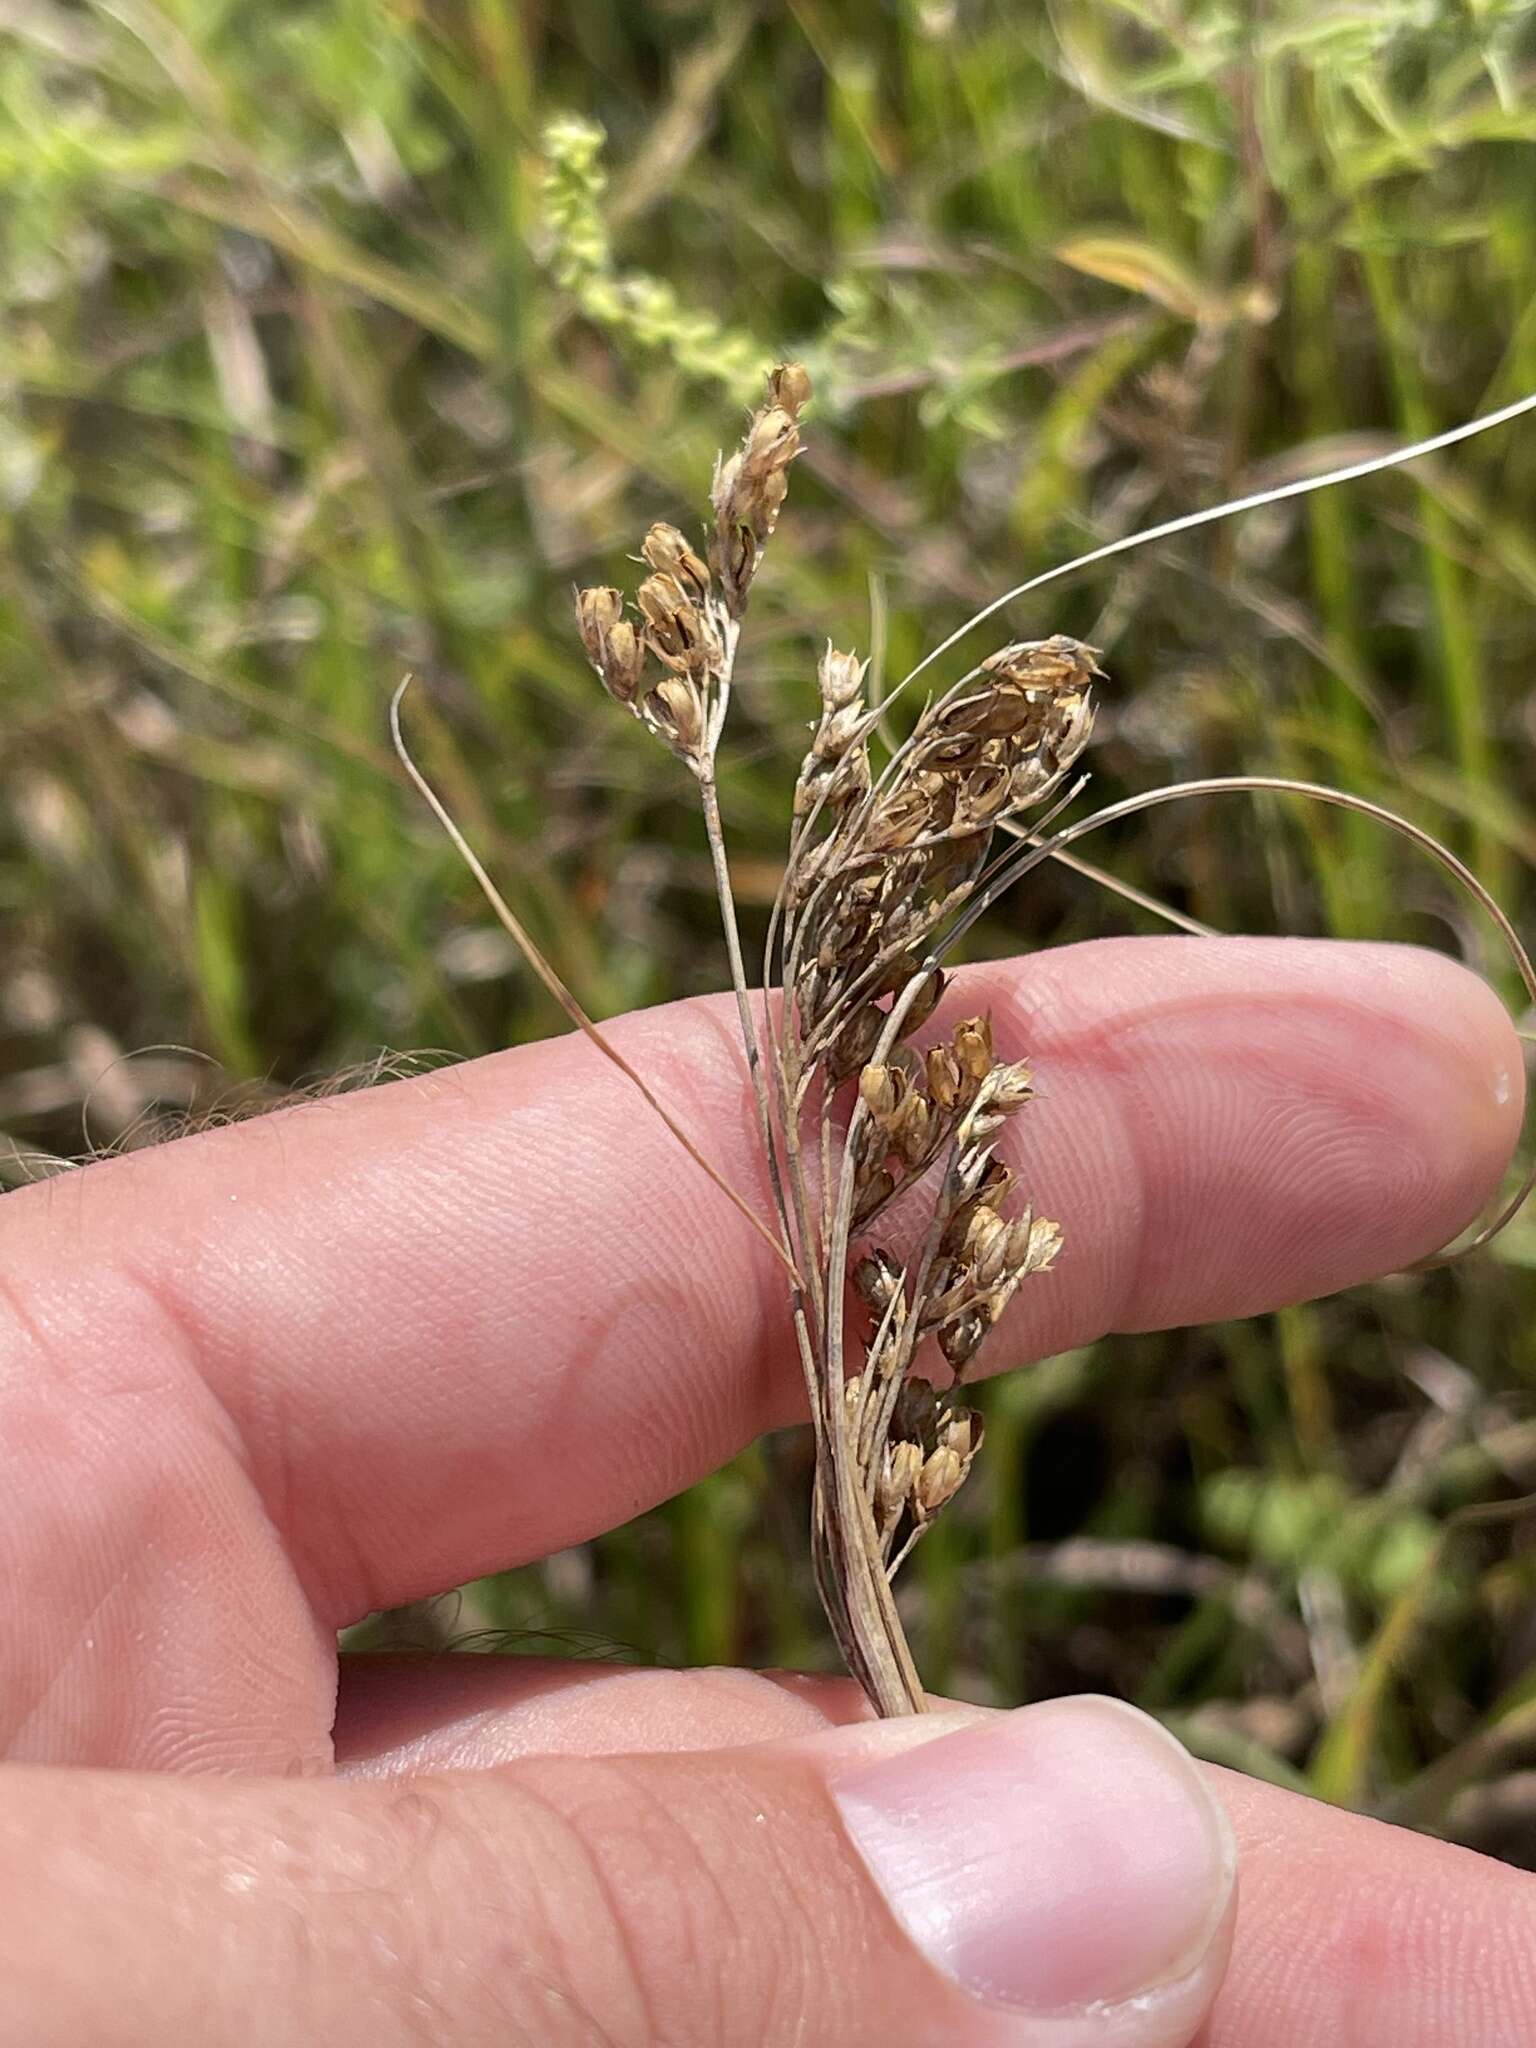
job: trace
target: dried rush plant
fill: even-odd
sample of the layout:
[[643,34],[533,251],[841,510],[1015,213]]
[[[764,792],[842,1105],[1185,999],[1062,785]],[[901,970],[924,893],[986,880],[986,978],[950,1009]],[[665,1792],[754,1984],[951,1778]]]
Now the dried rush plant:
[[[1536,973],[1513,929],[1472,873],[1423,831],[1360,797],[1276,777],[1237,777],[1152,790],[1053,832],[1055,817],[1087,781],[1073,773],[1093,727],[1096,650],[1065,636],[1004,644],[929,703],[877,771],[870,747],[885,711],[866,694],[866,662],[829,646],[818,667],[820,708],[795,786],[784,873],[771,911],[759,997],[746,975],[715,776],[747,601],[786,496],[811,382],[801,366],[776,368],[737,452],[717,465],[702,553],[676,526],[653,524],[639,546],[647,573],[631,597],[611,586],[579,590],[576,616],[584,648],[609,695],[685,765],[697,784],[775,1215],[768,1223],[725,1180],[552,972],[403,746],[397,692],[392,723],[401,758],[506,927],[575,1022],[615,1061],[694,1158],[768,1239],[781,1263],[815,1437],[812,1544],[817,1586],[842,1656],[878,1712],[922,1712],[925,1700],[891,1590],[896,1571],[964,1483],[982,1443],[982,1422],[963,1390],[1016,1290],[1050,1269],[1063,1241],[996,1153],[1002,1132],[1031,1100],[1031,1069],[1016,1047],[997,1048],[988,1016],[968,1016],[925,1044],[921,1037],[945,989],[944,954],[1006,886],[1090,831],[1159,801],[1261,787],[1355,808],[1403,833],[1440,863],[1495,921],[1535,1002]],[[1403,461],[1536,407],[1533,397],[1427,443],[1130,536],[1008,592],[964,628],[1069,570],[1217,517]],[[1459,1254],[1483,1244],[1516,1213],[1530,1181]],[[962,636],[953,635],[905,679],[904,688]]]
[[[877,777],[869,748],[878,713],[865,699],[865,663],[829,647],[819,664],[820,714],[796,782],[785,871],[771,917],[762,1006],[756,1014],[743,967],[714,771],[748,597],[785,497],[810,382],[801,368],[778,369],[737,453],[717,468],[707,560],[674,526],[653,525],[640,546],[648,571],[629,608],[617,588],[584,589],[577,600],[582,641],[607,690],[683,761],[698,782],[779,1228],[795,1267],[790,1306],[816,1434],[813,1540],[817,1584],[844,1659],[882,1713],[918,1711],[923,1695],[889,1587],[894,1571],[964,1481],[981,1442],[981,1418],[958,1394],[1015,1289],[1051,1264],[1061,1241],[1055,1225],[1013,1201],[1013,1175],[995,1155],[998,1135],[1032,1093],[1027,1064],[998,1056],[986,1017],[969,1018],[923,1050],[915,1042],[945,986],[933,946],[985,876],[999,820],[1034,810],[1062,788],[1091,731],[1093,653],[1067,638],[1007,647],[926,710]],[[922,1185],[924,1217],[915,1252],[903,1261],[879,1243],[880,1226],[899,1194]],[[920,1344],[934,1337],[952,1377],[942,1392],[913,1373]],[[848,1314],[849,1279],[864,1313]]]

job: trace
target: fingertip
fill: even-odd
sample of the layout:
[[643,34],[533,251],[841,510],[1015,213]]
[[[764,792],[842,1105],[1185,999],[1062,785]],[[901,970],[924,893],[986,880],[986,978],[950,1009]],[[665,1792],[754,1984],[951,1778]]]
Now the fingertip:
[[1524,1046],[1506,1005],[1489,983],[1458,963],[1439,958],[1453,1009],[1464,1020],[1464,1075],[1469,1101],[1469,1122],[1481,1139],[1488,1195],[1514,1155],[1524,1121],[1527,1089]]
[[1305,939],[1115,940],[1061,951],[1018,992],[1037,999],[1035,1042],[1042,1097],[1032,1113],[1032,1193],[1066,1227],[1067,1247],[1052,1301],[1037,1295],[1050,1349],[1105,1329],[1134,1330],[1259,1313],[1408,1267],[1451,1242],[1490,1202],[1518,1137],[1524,1097],[1519,1043],[1494,991],[1454,960],[1421,948]]
[[1416,946],[1361,947],[1363,970],[1376,983],[1373,1000],[1386,996],[1410,1024],[1424,1068],[1421,1086],[1398,1104],[1403,1120],[1416,1131],[1426,1167],[1420,1241],[1400,1262],[1433,1254],[1471,1225],[1495,1198],[1519,1142],[1525,1114],[1526,1081],[1523,1046],[1503,1000],[1486,980],[1449,956]]

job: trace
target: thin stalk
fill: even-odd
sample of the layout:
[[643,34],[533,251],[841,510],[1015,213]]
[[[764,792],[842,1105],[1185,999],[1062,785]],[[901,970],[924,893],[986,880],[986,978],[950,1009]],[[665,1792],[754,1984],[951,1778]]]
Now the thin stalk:
[[[1436,861],[1478,904],[1494,924],[1514,960],[1529,1003],[1536,1006],[1536,964],[1497,900],[1465,863],[1427,831],[1381,805],[1346,791],[1295,779],[1260,775],[1233,775],[1168,785],[1124,798],[1059,831],[1051,840],[1029,846],[1003,865],[949,929],[932,956],[936,962],[1009,887],[1042,860],[1111,823],[1173,800],[1219,794],[1264,791],[1300,796],[1350,811],[1378,822],[1405,837]],[[1530,1165],[1514,1193],[1464,1245],[1418,1260],[1410,1270],[1425,1271],[1455,1264],[1491,1243],[1514,1220],[1536,1187],[1536,1165]]]
[[1299,478],[1178,517],[1117,538],[1027,579],[988,603],[928,653],[887,696],[887,704],[976,627],[1018,599],[1082,569],[1116,556],[1239,514],[1393,468],[1477,436],[1536,409],[1536,393],[1531,393],[1493,412],[1398,449],[1314,476]]
[[717,785],[712,768],[699,778],[701,804],[741,1033],[764,1147],[787,1245],[789,1241],[788,1223],[779,1176],[777,1150],[758,1034],[752,1013],[725,842]]
[[781,1241],[694,1142],[640,1074],[595,1024],[511,909],[453,817],[408,751],[401,728],[400,707],[413,678],[408,675],[398,685],[390,705],[390,726],[394,747],[404,769],[460,856],[502,926],[540,980],[574,1024],[626,1078],[686,1152],[769,1245],[798,1288],[800,1276],[788,1244]]
[[[699,777],[701,804],[734,993],[767,1166],[786,1251],[793,1254],[794,1242],[764,1068],[760,1038],[753,1018],[712,758],[709,766]],[[798,1147],[791,1122],[785,1121],[785,1144],[791,1160],[790,1185],[795,1207],[801,1257],[807,1261],[811,1277],[811,1297],[818,1325],[825,1319],[819,1274],[813,1256],[815,1247],[806,1210],[802,1173],[793,1169]],[[794,1291],[794,1314],[805,1318],[804,1288],[797,1276]],[[802,1347],[802,1362],[809,1354],[808,1347]]]
[[885,1575],[888,1583],[893,1582],[923,1536],[934,1525],[930,1522],[914,1524],[900,1550],[885,1565]]
[[[1219,936],[1215,928],[1181,911],[1097,865],[1082,859],[1062,849],[1047,847],[1053,861],[1189,935],[1204,937]],[[1047,844],[1035,832],[1010,819],[1003,819],[1001,828],[1033,847]]]
[[[812,1421],[818,1469],[825,1455],[825,1426],[820,1404],[815,1344],[812,1340],[804,1280],[794,1259],[795,1241],[791,1229],[759,1035],[753,1018],[714,769],[716,751],[729,703],[740,623],[726,620],[723,627],[725,658],[714,707],[704,769],[698,775],[701,805],[738,1016],[786,1263],[791,1274],[791,1318]],[[803,1175],[793,1168],[796,1154],[793,1128],[786,1123],[786,1143],[789,1147],[801,1257],[809,1261],[813,1288],[812,1298],[818,1329],[824,1321],[815,1253],[804,1210]],[[766,985],[763,992],[765,1030],[772,1030]]]
[[833,1130],[831,1114],[824,1114],[821,1119],[820,1138],[820,1150],[822,1211],[820,1247],[823,1252],[831,1233],[834,1177],[833,1172]]

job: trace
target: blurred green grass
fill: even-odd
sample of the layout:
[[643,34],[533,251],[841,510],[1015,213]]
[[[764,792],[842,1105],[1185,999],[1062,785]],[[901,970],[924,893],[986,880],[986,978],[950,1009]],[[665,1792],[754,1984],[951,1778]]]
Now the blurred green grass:
[[[571,581],[616,575],[647,518],[691,514],[761,359],[798,352],[818,373],[816,427],[756,610],[724,792],[749,916],[762,917],[819,643],[865,644],[878,607],[894,676],[996,592],[1090,544],[1227,495],[1411,439],[1536,388],[1536,29],[1524,4],[1166,5],[889,0],[880,7],[345,0],[241,8],[220,0],[0,4],[0,792],[0,1173],[13,1180],[240,1084],[290,1083],[369,1061],[381,1044],[473,1054],[560,1026],[396,776],[384,745],[387,693],[407,666],[432,684],[426,756],[523,914],[595,1013],[723,983],[706,867],[683,781],[599,701],[568,624]],[[1530,1225],[1474,1264],[1243,1325],[1109,1343],[990,1386],[984,1467],[910,1576],[911,1621],[930,1683],[985,1700],[1091,1685],[1140,1699],[1205,1751],[1536,1863],[1536,1559],[1529,1517],[1476,1513],[1536,1489]],[[1114,676],[1095,765],[1103,795],[1239,768],[1326,778],[1403,809],[1465,853],[1526,929],[1536,825],[1536,434],[1522,424],[1436,460],[1128,557],[1018,613],[1016,627],[1092,638]],[[370,1631],[433,1641],[487,1628],[521,1644],[668,1660],[826,1661],[802,1553],[803,1446],[783,1439],[613,1537]],[[1507,983],[1489,938],[1403,850],[1356,819],[1226,803],[1153,813],[1094,855],[1213,925],[1428,940]],[[1151,922],[1053,871],[989,924],[987,950],[1033,947]],[[603,155],[573,127],[552,231],[540,136],[563,116],[601,130]]]

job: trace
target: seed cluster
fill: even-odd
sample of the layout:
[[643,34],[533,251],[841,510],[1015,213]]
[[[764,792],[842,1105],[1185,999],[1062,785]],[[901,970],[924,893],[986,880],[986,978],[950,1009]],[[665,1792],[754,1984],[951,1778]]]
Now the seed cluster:
[[827,652],[819,671],[823,710],[797,784],[796,815],[805,821],[787,884],[788,909],[795,933],[791,978],[804,1060],[824,1057],[834,1079],[848,1078],[880,1036],[880,1004],[911,979],[934,932],[965,904],[981,875],[998,824],[1038,805],[1062,785],[1090,736],[1093,719],[1091,683],[1099,671],[1094,651],[1060,634],[1044,641],[1010,645],[984,662],[975,677],[926,710],[876,786],[868,757],[873,719],[863,697],[863,668],[850,656]]
[[980,1449],[985,1429],[979,1411],[941,1400],[924,1381],[910,1381],[902,1389],[896,1400],[889,1438],[882,1452],[873,1490],[873,1506],[883,1561],[892,1569],[892,1556],[903,1528],[908,1532],[906,1551],[961,1488]]
[[651,525],[639,549],[649,573],[640,584],[629,612],[623,592],[612,586],[588,587],[576,592],[577,621],[585,651],[609,693],[700,775],[711,767],[725,712],[738,625],[753,578],[786,494],[789,465],[802,448],[796,420],[811,390],[805,371],[791,365],[773,373],[767,402],[754,413],[739,451],[718,465],[712,495],[715,518],[707,562],[678,528],[664,522]]
[[[815,1546],[818,1583],[847,1662],[882,1712],[921,1711],[922,1697],[887,1580],[963,1482],[982,1443],[982,1418],[956,1394],[1023,1281],[1050,1268],[1062,1244],[1058,1226],[1030,1210],[1008,1214],[1016,1177],[995,1153],[1002,1131],[1033,1095],[1029,1066],[997,1057],[990,1018],[968,1017],[926,1048],[912,1042],[944,995],[943,938],[987,877],[997,827],[1039,806],[1065,785],[1092,731],[1095,651],[1064,636],[1006,645],[924,710],[877,774],[870,750],[881,713],[867,700],[867,663],[829,645],[817,668],[820,708],[795,785],[788,858],[773,916],[769,975],[784,991],[778,1021],[756,1026],[741,975],[718,810],[711,807],[714,754],[729,697],[741,615],[785,496],[811,382],[793,365],[777,369],[736,453],[716,464],[707,559],[673,525],[652,525],[639,550],[648,570],[629,609],[617,588],[583,589],[576,600],[583,645],[607,689],[699,775],[783,1242],[798,1275],[791,1301],[816,1424]],[[904,1257],[871,1241],[873,1226],[905,1195]],[[842,1303],[849,1278],[869,1318],[850,1348]],[[930,1344],[942,1387],[917,1363]],[[853,1096],[845,1133],[839,1133],[840,1103]]]
[[[923,1174],[945,1148],[949,1153],[922,1250],[906,1267],[882,1247],[869,1250],[853,1264],[852,1283],[873,1319],[862,1373],[846,1387],[847,1418],[885,1557],[903,1526],[909,1531],[908,1549],[964,1480],[981,1442],[982,1419],[954,1396],[1023,1280],[1052,1266],[1062,1242],[1058,1225],[1029,1211],[1009,1218],[1002,1213],[1016,1185],[1014,1173],[995,1155],[998,1134],[1034,1092],[1027,1063],[996,1061],[988,1019],[969,1019],[956,1026],[951,1042],[864,1067],[858,1087],[862,1111],[848,1134],[866,1215],[884,1207],[904,1183]],[[953,1378],[943,1393],[910,1376],[917,1344],[932,1336]]]
[[717,465],[711,495],[715,516],[711,558],[722,585],[726,607],[732,618],[740,618],[766,542],[771,536],[787,492],[789,467],[801,447],[797,421],[811,394],[810,377],[800,365],[783,365],[769,374],[767,402],[754,413],[739,451]]

